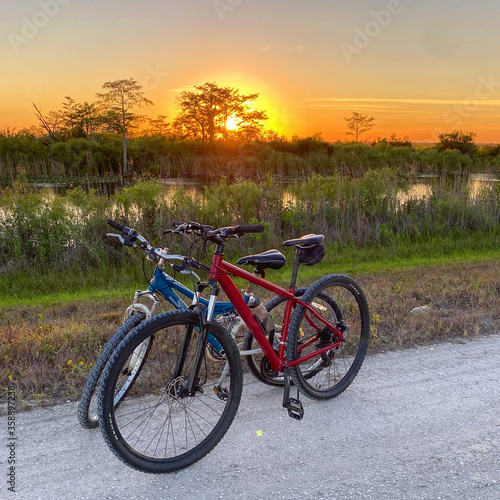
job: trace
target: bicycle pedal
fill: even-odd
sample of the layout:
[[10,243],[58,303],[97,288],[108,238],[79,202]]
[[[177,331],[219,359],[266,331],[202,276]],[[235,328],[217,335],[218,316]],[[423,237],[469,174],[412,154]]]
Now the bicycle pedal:
[[229,394],[227,389],[225,388],[223,388],[219,385],[213,388],[214,393],[215,393],[218,398],[224,401],[227,401],[228,397]]
[[298,400],[293,398],[289,398],[286,407],[288,411],[288,415],[292,418],[297,419],[295,420],[300,420],[302,419],[304,415],[304,411],[302,403]]

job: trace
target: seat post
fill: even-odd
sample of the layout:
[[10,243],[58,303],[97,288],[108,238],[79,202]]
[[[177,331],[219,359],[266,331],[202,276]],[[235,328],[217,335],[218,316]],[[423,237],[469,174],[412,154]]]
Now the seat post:
[[296,282],[298,271],[300,254],[300,250],[298,246],[295,246],[295,255],[292,273],[290,284],[290,289],[295,289]]

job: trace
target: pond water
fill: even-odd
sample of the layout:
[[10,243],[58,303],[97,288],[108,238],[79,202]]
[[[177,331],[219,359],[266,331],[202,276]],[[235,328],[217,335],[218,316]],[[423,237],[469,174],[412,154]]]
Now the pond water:
[[[422,175],[417,177],[411,184],[409,189],[405,191],[401,191],[398,197],[400,203],[403,203],[409,199],[421,199],[432,195],[433,189],[442,181],[446,179],[442,176],[438,175]],[[482,173],[478,173],[474,174],[469,174],[467,180],[467,185],[471,198],[476,198],[482,189],[491,189],[495,183],[500,182],[500,174]]]
[[[410,182],[410,188],[406,190],[402,190],[398,197],[400,203],[404,203],[407,199],[419,199],[424,198],[432,194],[434,188],[440,184],[440,182],[456,179],[458,177],[454,177],[439,175],[419,175]],[[186,195],[193,199],[203,194],[204,183],[193,179],[182,179],[164,179],[160,181],[167,187],[167,199],[182,184],[184,188]],[[496,183],[500,182],[500,173],[475,173],[473,174],[468,174],[467,180],[468,188],[472,198],[476,197],[482,189],[490,189]],[[79,185],[84,189],[88,190],[92,189],[105,196],[112,195],[119,187],[119,181],[97,180],[90,180]],[[40,189],[47,188],[54,193],[63,194],[74,187],[74,184],[66,183],[31,183],[30,186]],[[282,189],[282,197],[284,205],[295,202],[296,198],[287,188],[287,183],[283,183],[277,184],[277,188]]]

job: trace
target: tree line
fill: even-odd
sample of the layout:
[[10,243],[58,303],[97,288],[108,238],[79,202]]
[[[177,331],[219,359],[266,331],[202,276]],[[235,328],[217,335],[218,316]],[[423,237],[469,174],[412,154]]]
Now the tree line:
[[[243,94],[235,87],[224,87],[208,82],[180,93],[176,99],[178,113],[170,123],[164,114],[152,119],[138,113],[138,109],[152,104],[141,87],[133,78],[104,83],[94,102],[77,102],[67,95],[61,109],[45,114],[33,103],[42,134],[37,129],[0,132],[0,178],[12,178],[21,172],[30,177],[141,175],[145,174],[175,176],[205,176],[205,169],[215,178],[221,175],[245,177],[270,175],[289,176],[350,172],[356,175],[369,169],[389,165],[404,171],[454,171],[475,168],[479,162],[483,167],[500,153],[500,147],[476,146],[474,133],[457,130],[439,135],[439,141],[430,152],[414,146],[408,137],[399,137],[394,133],[388,138],[379,138],[370,144],[360,143],[363,134],[374,127],[375,118],[355,112],[346,118],[347,134],[353,137],[354,143],[329,143],[319,134],[303,138],[295,136],[290,140],[273,131],[265,130],[266,112],[256,109],[259,93]],[[433,153],[448,153],[442,157]]]
[[258,100],[259,93],[241,94],[238,89],[231,87],[222,87],[210,82],[194,87],[195,91],[182,91],[176,100],[179,112],[172,123],[167,122],[165,115],[158,115],[154,120],[133,112],[136,108],[154,104],[146,97],[142,88],[133,78],[103,83],[103,93],[96,93],[97,101],[79,103],[67,95],[60,110],[49,112],[45,117],[37,105],[33,103],[39,123],[52,141],[62,141],[74,138],[87,138],[94,139],[105,133],[118,133],[122,136],[123,159],[123,174],[127,173],[129,162],[126,138],[142,127],[141,134],[170,136],[186,140],[199,140],[205,142],[213,142],[217,140],[229,140],[248,141],[261,138],[263,133],[263,123],[267,118],[266,112],[252,109],[249,103]]
[[194,87],[195,91],[182,91],[176,99],[178,114],[170,124],[166,115],[159,115],[155,118],[148,118],[135,112],[135,108],[154,104],[146,97],[142,88],[133,78],[103,83],[103,93],[96,93],[97,100],[91,103],[87,102],[79,103],[67,95],[61,109],[43,115],[39,108],[33,103],[39,124],[52,140],[66,140],[72,138],[91,138],[103,133],[133,133],[139,130],[142,135],[168,135],[184,139],[210,142],[220,139],[251,140],[262,137],[263,123],[268,117],[264,111],[251,109],[250,103],[255,103],[260,94],[241,94],[238,89],[231,87],[222,87],[210,82]]

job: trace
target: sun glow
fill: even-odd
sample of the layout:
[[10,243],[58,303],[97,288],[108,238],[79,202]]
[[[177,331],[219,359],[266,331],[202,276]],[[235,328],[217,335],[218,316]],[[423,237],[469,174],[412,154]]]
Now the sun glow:
[[237,130],[239,125],[237,119],[234,117],[229,117],[227,120],[226,125],[226,129],[229,130]]

